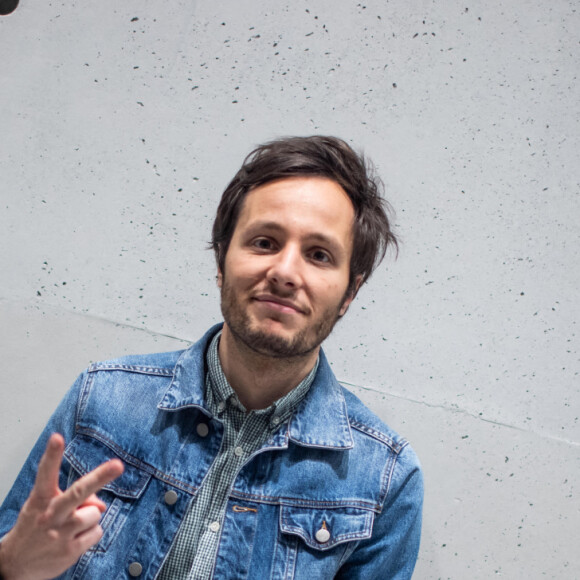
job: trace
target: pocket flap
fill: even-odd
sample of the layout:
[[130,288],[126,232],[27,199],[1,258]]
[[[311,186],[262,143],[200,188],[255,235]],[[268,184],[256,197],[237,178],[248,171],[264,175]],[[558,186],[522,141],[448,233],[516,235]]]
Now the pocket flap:
[[340,543],[349,541],[366,539],[371,537],[374,518],[374,513],[369,510],[351,507],[331,508],[313,508],[281,505],[280,526],[283,533],[292,534],[301,537],[308,546],[320,550],[327,550]]
[[[81,476],[85,475],[107,461],[114,458],[120,459],[114,451],[97,439],[83,435],[77,435],[66,448],[64,456],[76,472]],[[123,462],[125,468],[122,475],[102,488],[110,491],[118,496],[128,498],[136,498],[140,497],[152,475],[130,464]]]

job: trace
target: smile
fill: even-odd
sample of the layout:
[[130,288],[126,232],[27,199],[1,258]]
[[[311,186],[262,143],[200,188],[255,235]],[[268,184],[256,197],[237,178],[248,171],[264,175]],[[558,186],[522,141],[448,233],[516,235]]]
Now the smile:
[[295,314],[304,313],[304,311],[293,302],[290,300],[285,299],[269,294],[264,295],[259,295],[253,299],[260,304],[260,305],[273,310],[277,312],[291,314]]

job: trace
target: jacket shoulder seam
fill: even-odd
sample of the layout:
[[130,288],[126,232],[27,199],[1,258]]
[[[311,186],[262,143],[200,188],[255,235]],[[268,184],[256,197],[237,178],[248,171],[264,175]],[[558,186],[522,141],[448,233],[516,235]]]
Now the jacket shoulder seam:
[[381,431],[374,429],[363,423],[351,419],[350,422],[351,427],[387,445],[392,451],[398,455],[409,443],[407,440],[403,438],[396,440]]

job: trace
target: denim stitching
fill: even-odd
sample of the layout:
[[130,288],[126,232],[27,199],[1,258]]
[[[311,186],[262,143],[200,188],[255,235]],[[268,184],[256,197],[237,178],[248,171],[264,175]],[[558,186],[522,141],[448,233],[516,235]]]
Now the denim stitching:
[[383,476],[381,482],[381,489],[384,489],[384,493],[382,496],[381,507],[381,511],[389,492],[391,481],[392,483],[393,474],[399,454],[393,457],[390,457],[390,461],[386,462],[385,467],[383,471]]
[[148,367],[136,365],[130,365],[115,363],[94,363],[89,366],[88,371],[89,373],[93,373],[101,371],[123,371],[159,376],[173,377],[174,373],[174,368],[169,369],[161,367]]
[[80,434],[89,435],[104,444],[117,454],[123,461],[139,469],[161,481],[168,483],[181,490],[192,495],[196,493],[198,488],[190,485],[167,474],[137,459],[133,456],[127,453],[114,442],[95,430],[79,426],[76,431]]
[[88,399],[91,389],[93,381],[93,375],[87,374],[87,375],[82,384],[78,399],[76,411],[75,422],[75,427],[79,425],[80,419],[84,412],[86,408]]
[[315,509],[321,509],[326,508],[330,509],[343,508],[363,509],[377,513],[381,513],[382,505],[377,503],[363,500],[351,499],[344,499],[333,501],[307,500],[296,498],[276,496],[270,496],[244,493],[232,489],[229,497],[241,500],[253,501],[270,505],[277,505],[291,507],[301,507]]
[[349,541],[354,539],[359,540],[371,538],[372,524],[373,518],[366,514],[365,515],[363,527],[359,531],[353,532],[347,532],[340,534],[327,543],[322,544],[317,541],[313,541],[311,537],[302,527],[295,525],[290,525],[287,521],[289,514],[283,515],[284,510],[281,510],[280,519],[281,528],[287,533],[295,535],[303,539],[306,545],[318,550],[325,551],[335,546]]
[[297,557],[298,538],[294,536],[287,541],[288,546],[287,551],[287,555],[285,568],[284,573],[284,580],[293,580],[295,573],[295,568]]
[[394,452],[398,454],[408,445],[408,441],[405,439],[401,439],[400,442],[397,442],[385,434],[381,432],[371,428],[359,422],[355,421],[351,421],[351,426],[356,429],[384,443],[390,447]]

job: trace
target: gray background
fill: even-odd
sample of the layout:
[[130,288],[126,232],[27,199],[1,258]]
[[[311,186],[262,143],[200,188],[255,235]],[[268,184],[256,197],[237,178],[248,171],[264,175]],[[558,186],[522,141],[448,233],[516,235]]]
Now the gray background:
[[0,414],[0,498],[7,492],[27,452],[63,393],[88,362],[129,353],[181,348],[220,318],[213,257],[205,248],[218,197],[251,146],[285,134],[338,134],[364,150],[376,163],[385,181],[403,243],[398,261],[390,255],[363,290],[325,347],[338,376],[384,419],[410,439],[424,464],[426,483],[424,534],[415,578],[580,578],[578,477],[580,469],[578,294],[579,188],[578,2],[527,0],[487,2],[292,1],[271,0],[43,2],[24,0],[12,15],[0,18],[0,355],[3,393]]

